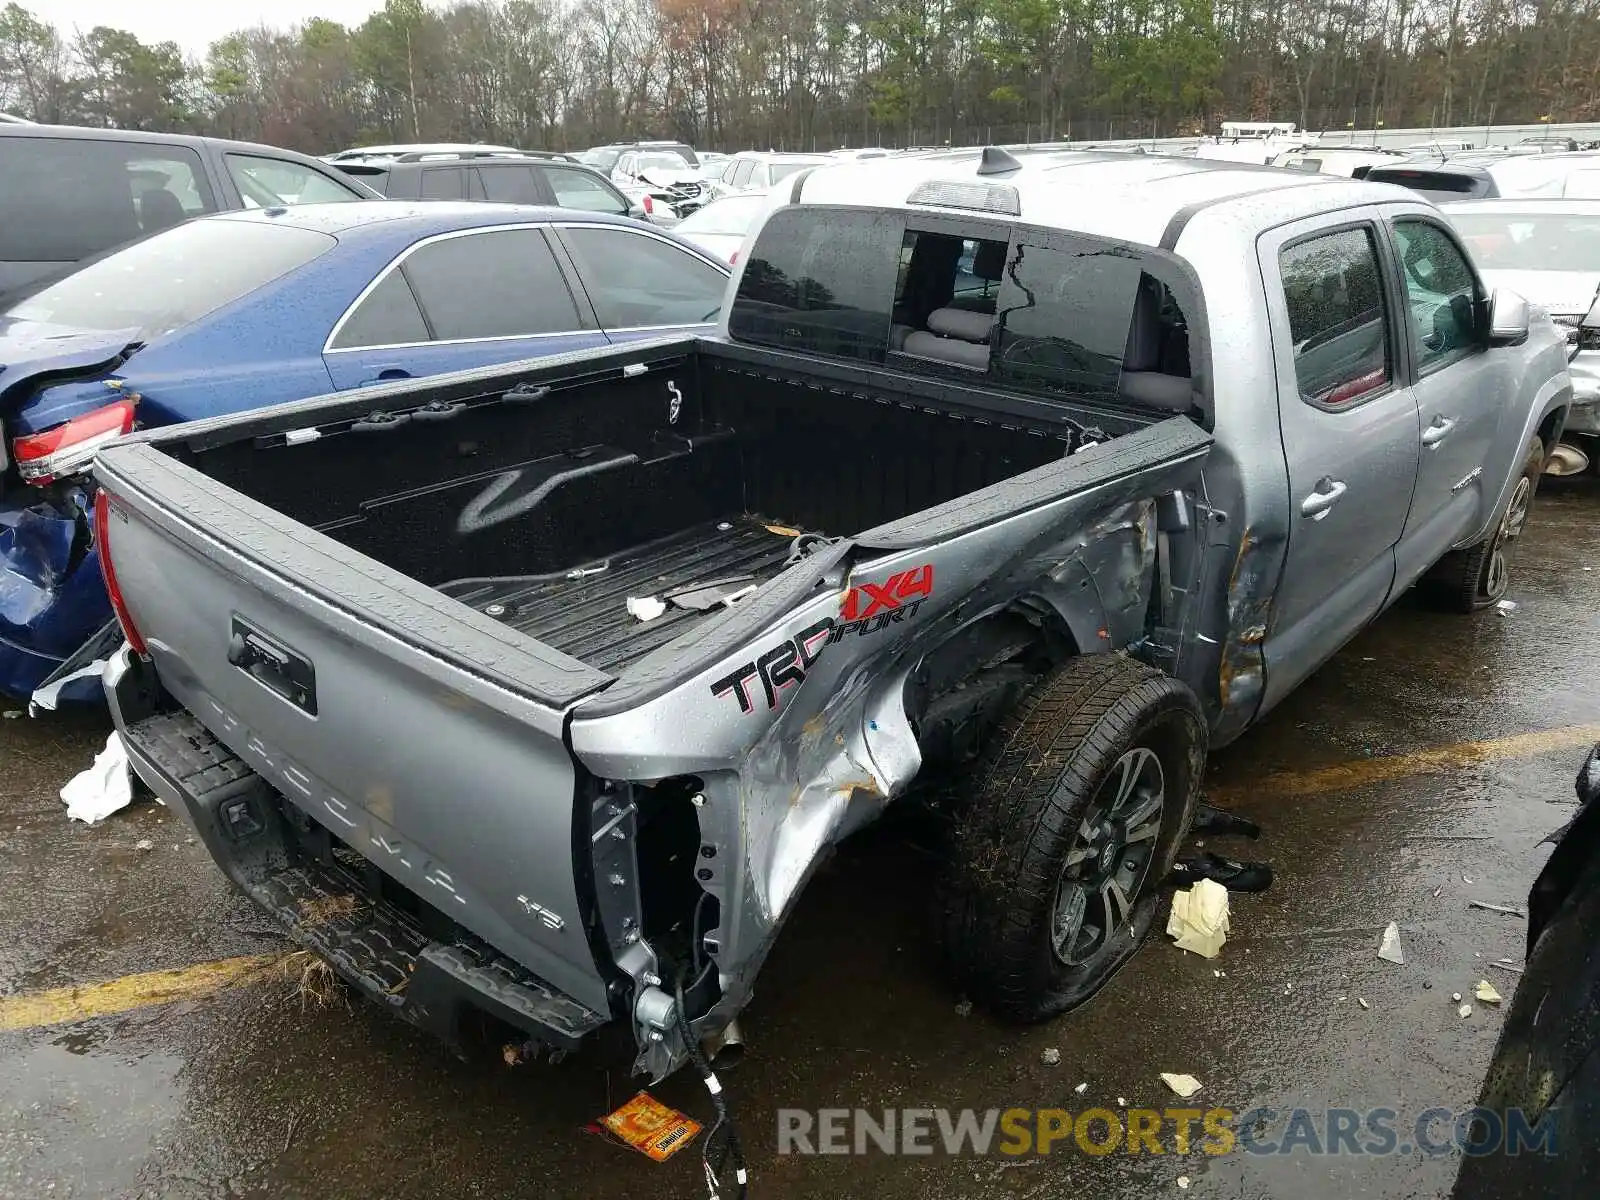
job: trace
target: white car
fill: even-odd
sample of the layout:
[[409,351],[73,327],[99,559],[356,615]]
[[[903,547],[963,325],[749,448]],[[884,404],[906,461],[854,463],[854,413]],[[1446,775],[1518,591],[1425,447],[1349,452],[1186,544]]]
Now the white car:
[[709,184],[701,177],[699,169],[673,149],[625,151],[618,159],[611,172],[611,180],[635,202],[641,205],[650,221],[658,225],[673,226],[683,217],[695,211],[710,198]]
[[736,155],[726,162],[720,174],[711,183],[713,194],[720,196],[738,192],[764,191],[783,179],[807,168],[839,164],[840,160],[832,155],[816,154],[744,152]]
[[762,192],[745,192],[717,199],[686,218],[675,227],[674,232],[708,253],[732,265],[737,263],[739,252],[749,230],[768,206],[768,195]]
[[1444,206],[1444,211],[1467,244],[1488,287],[1511,289],[1546,310],[1568,336],[1573,397],[1561,442],[1552,454],[1546,473],[1559,475],[1576,474],[1600,459],[1600,344],[1591,332],[1581,327],[1600,295],[1600,200],[1502,198],[1468,201]]

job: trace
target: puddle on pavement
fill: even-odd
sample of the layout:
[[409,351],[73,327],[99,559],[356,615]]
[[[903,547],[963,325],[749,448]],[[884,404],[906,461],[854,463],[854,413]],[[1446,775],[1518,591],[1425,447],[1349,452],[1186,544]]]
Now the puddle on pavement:
[[180,1118],[184,1096],[176,1080],[183,1063],[176,1056],[157,1051],[128,1056],[102,1046],[99,1034],[69,1033],[48,1042],[0,1050],[0,1196],[102,1197],[137,1190],[146,1161]]

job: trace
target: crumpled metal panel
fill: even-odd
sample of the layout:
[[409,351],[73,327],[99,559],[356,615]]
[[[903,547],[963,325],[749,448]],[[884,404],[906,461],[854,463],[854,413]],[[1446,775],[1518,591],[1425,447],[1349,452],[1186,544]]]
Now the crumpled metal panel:
[[0,500],[0,691],[26,696],[72,652],[110,619],[111,611],[100,574],[97,550],[73,552],[88,529],[87,496],[75,488],[58,501],[32,494]]

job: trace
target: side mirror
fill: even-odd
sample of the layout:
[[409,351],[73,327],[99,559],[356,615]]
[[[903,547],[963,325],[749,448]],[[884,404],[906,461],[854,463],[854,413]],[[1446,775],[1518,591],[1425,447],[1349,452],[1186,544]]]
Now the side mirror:
[[1528,302],[1522,295],[1508,289],[1499,288],[1490,296],[1488,344],[1492,346],[1515,346],[1523,344],[1528,339],[1530,331],[1530,316]]

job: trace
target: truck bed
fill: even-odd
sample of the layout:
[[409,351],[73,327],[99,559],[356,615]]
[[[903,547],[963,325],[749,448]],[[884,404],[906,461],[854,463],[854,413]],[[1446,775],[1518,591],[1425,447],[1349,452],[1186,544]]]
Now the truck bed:
[[[802,531],[749,515],[739,514],[694,526],[554,576],[486,577],[459,579],[439,585],[438,590],[528,636],[602,670],[617,671],[683,633],[721,607],[715,598],[762,584],[785,569]],[[667,606],[660,616],[643,622],[627,611],[629,598],[662,598]],[[693,587],[680,603],[671,596]]]

